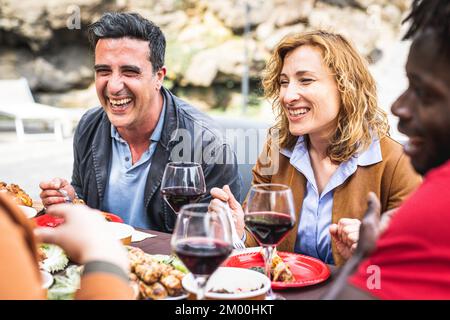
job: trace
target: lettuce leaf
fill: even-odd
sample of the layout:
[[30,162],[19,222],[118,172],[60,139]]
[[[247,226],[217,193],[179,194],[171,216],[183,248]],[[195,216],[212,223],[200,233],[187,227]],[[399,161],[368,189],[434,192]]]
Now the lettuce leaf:
[[47,258],[41,262],[40,267],[44,270],[48,272],[53,273],[62,270],[67,266],[69,261],[67,256],[64,252],[62,248],[56,245],[50,244],[43,244],[39,247],[44,251]]
[[188,269],[185,266],[179,258],[173,255],[167,255],[155,254],[157,255],[152,255],[153,258],[162,263],[164,263],[172,266],[176,269],[184,273],[189,273]]
[[79,289],[80,283],[80,278],[83,266],[72,265],[67,268],[64,275],[54,275],[54,284],[48,289],[47,296],[49,300],[70,300],[74,299],[75,292]]

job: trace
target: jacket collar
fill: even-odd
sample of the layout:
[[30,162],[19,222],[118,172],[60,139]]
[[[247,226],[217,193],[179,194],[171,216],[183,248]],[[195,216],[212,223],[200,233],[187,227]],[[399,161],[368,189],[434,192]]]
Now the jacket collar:
[[166,107],[164,121],[162,132],[159,143],[166,149],[169,149],[172,141],[175,141],[179,128],[179,116],[176,104],[175,98],[170,91],[162,87],[161,92],[164,97]]

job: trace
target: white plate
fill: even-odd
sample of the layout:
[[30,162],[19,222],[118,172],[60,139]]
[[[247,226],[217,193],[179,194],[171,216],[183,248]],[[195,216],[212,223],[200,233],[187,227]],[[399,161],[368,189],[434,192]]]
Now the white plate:
[[[210,278],[207,284],[205,297],[218,300],[231,300],[255,298],[266,294],[271,284],[269,278],[259,272],[247,269],[227,267],[219,267],[216,271]],[[183,278],[182,284],[186,291],[196,294],[197,288],[192,273],[190,273]],[[217,293],[209,292],[212,288],[217,289],[224,289],[232,293]]]
[[42,288],[44,289],[48,289],[53,283],[54,279],[52,275],[48,272],[43,270],[40,270],[42,282]]
[[162,300],[182,300],[187,299],[188,295],[187,293],[185,294],[183,294],[179,296],[169,296]]
[[123,223],[115,222],[107,222],[110,231],[114,236],[116,239],[120,240],[125,244],[129,244],[131,241],[132,235],[135,229],[131,226]]
[[31,207],[20,205],[18,205],[18,206],[27,217],[30,218],[35,217],[37,213],[37,210]]

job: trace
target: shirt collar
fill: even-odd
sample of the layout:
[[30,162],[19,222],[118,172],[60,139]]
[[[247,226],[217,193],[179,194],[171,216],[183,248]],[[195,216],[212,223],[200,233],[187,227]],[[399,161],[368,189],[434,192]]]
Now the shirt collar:
[[[378,163],[382,161],[382,156],[380,142],[379,138],[376,136],[374,136],[371,143],[368,148],[360,154],[356,154],[352,157],[357,159],[357,166],[367,166]],[[299,158],[308,152],[306,146],[304,142],[304,136],[299,136],[297,140],[296,144],[292,149],[282,148],[280,152],[284,155],[289,158],[296,157],[294,158]]]
[[[166,101],[164,95],[163,96],[163,105],[159,120],[150,138],[151,141],[155,142],[159,142],[160,138],[161,140],[162,131],[164,123],[166,107]],[[116,128],[111,124],[111,137],[116,140],[120,142],[125,142],[120,135]]]

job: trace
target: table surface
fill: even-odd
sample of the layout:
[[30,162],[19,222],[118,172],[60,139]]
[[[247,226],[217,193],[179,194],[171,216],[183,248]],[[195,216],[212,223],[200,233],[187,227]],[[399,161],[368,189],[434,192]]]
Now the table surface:
[[[289,300],[314,300],[318,299],[327,292],[336,276],[338,268],[334,266],[329,265],[331,273],[330,277],[323,282],[315,285],[297,288],[292,288],[280,291],[276,291]],[[171,254],[170,240],[171,234],[164,233],[150,230],[139,230],[142,231],[157,235],[156,237],[146,239],[142,241],[132,243],[132,246],[139,247],[145,252],[151,254]]]

